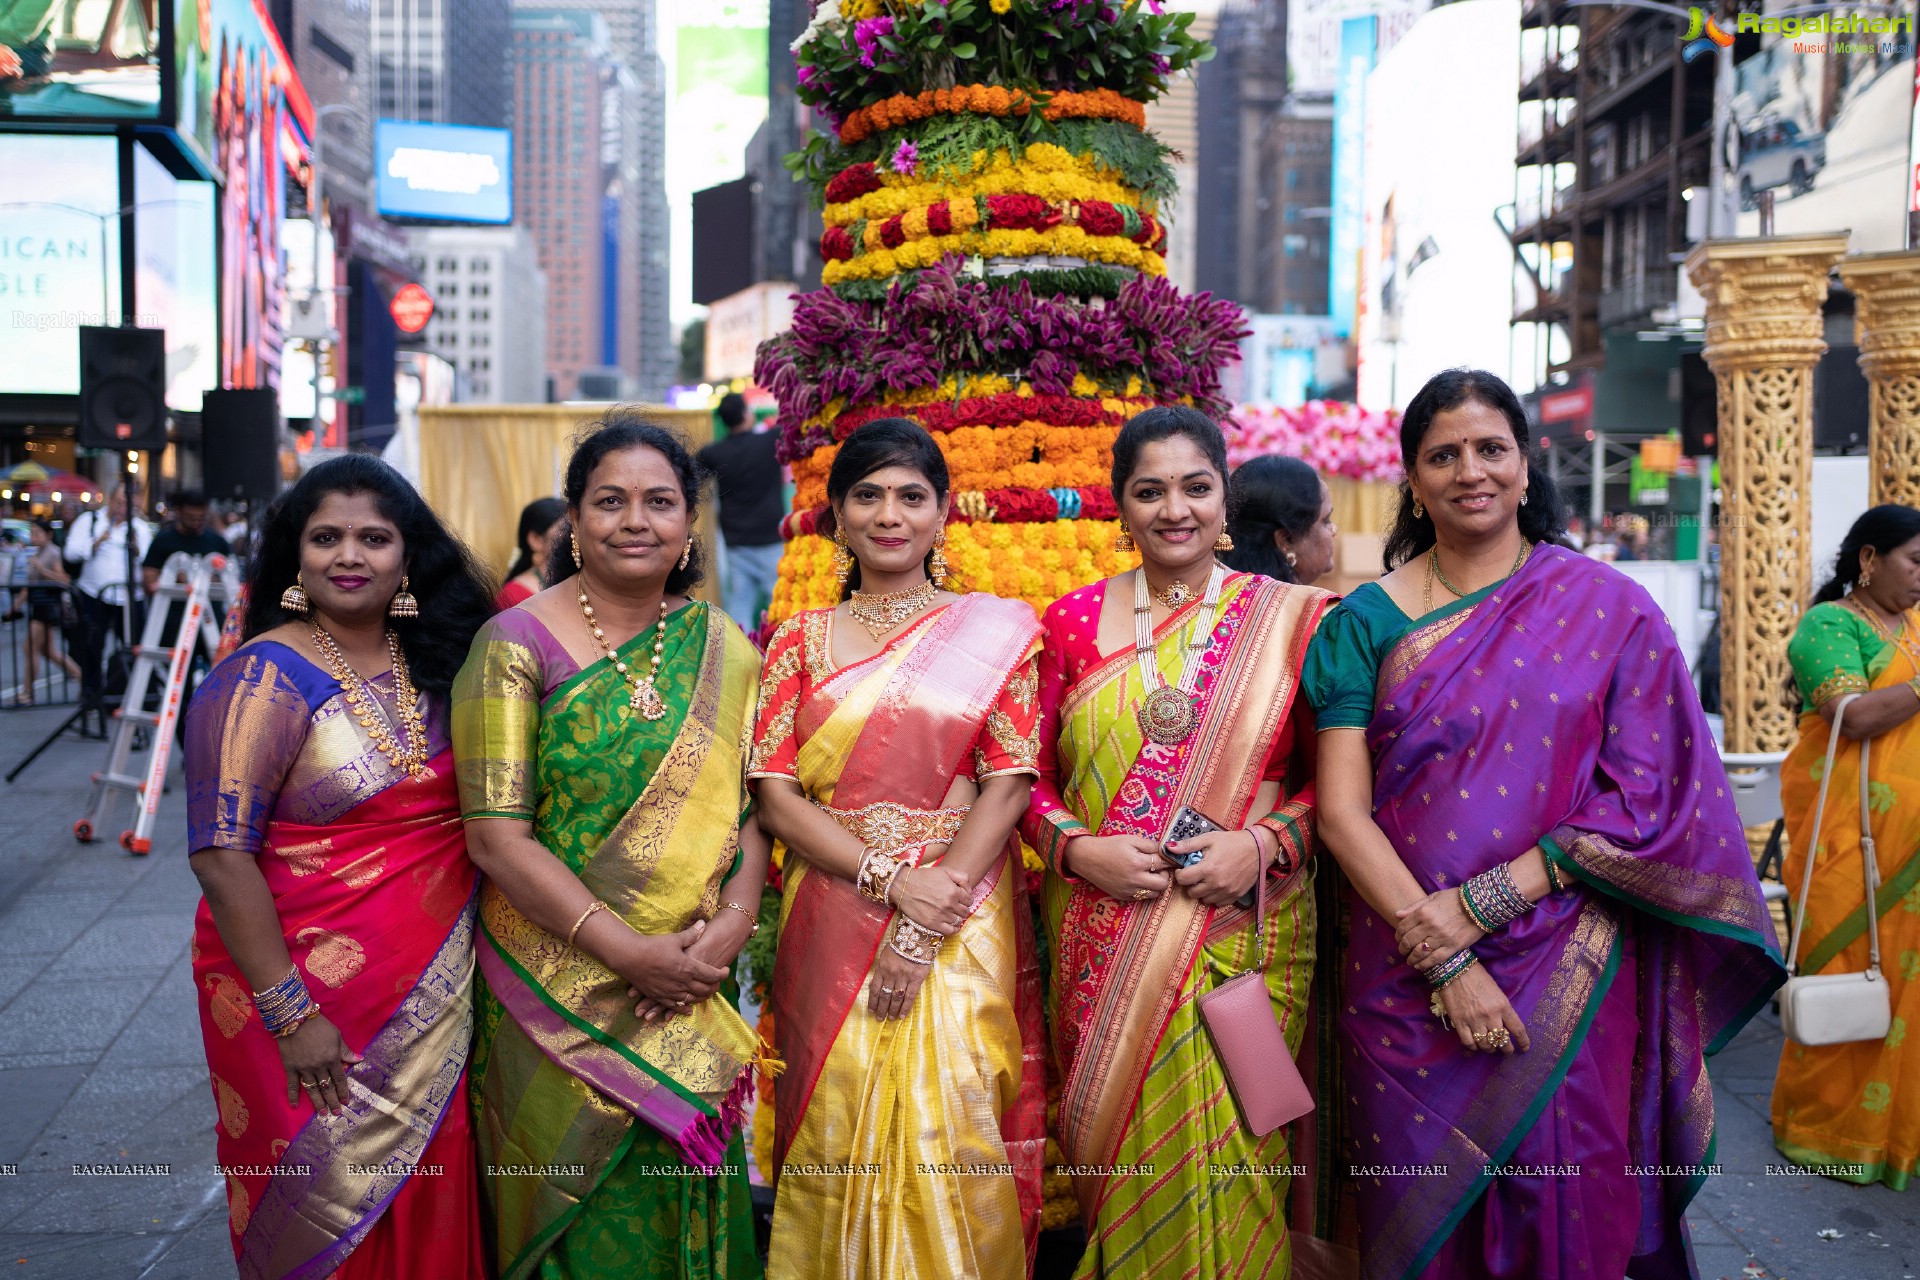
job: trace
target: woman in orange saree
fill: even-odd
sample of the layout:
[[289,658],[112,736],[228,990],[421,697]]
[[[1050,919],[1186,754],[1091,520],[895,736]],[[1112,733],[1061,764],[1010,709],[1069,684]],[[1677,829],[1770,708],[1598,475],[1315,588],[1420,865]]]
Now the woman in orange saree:
[[487,582],[410,486],[380,461],[352,455],[314,467],[269,516],[249,587],[245,644],[205,679],[188,712],[186,761],[191,863],[207,895],[196,916],[193,968],[217,1114],[216,1155],[226,1182],[233,1243],[242,1277],[458,1280],[486,1275],[465,1074],[472,1029],[474,871],[461,830],[444,701],[459,663],[487,612]]
[[1046,1103],[1038,975],[1015,824],[1024,809],[1034,768],[1038,626],[1030,607],[984,594],[946,595],[938,550],[946,513],[947,471],[937,446],[915,423],[883,419],[863,426],[842,444],[827,484],[848,568],[846,603],[788,619],[769,644],[752,765],[763,822],[789,849],[772,998],[776,1041],[788,1067],[775,1083],[777,1197],[767,1274],[775,1278],[940,1276],[1017,1280],[1031,1273],[1038,1228]]
[[1835,705],[1842,695],[1862,695],[1846,709],[1798,954],[1801,974],[1860,972],[1868,966],[1868,951],[1858,805],[1861,737],[1871,738],[1869,788],[1880,884],[1876,894],[1884,969],[1895,1018],[1885,1039],[1814,1047],[1785,1043],[1771,1103],[1775,1145],[1786,1158],[1839,1180],[1904,1189],[1911,1184],[1920,1154],[1920,1045],[1906,1045],[1907,1029],[1920,1021],[1920,511],[1890,503],[1863,513],[1842,545],[1836,574],[1800,621],[1788,651],[1803,704],[1799,740],[1781,769],[1782,795],[1791,839],[1782,878],[1796,896],[1802,883]]
[[[1072,592],[1047,610],[1041,672],[1040,776],[1022,831],[1048,865],[1042,909],[1052,946],[1052,1038],[1062,1085],[1057,1126],[1089,1236],[1076,1276],[1288,1276],[1294,1254],[1285,1211],[1296,1163],[1307,1156],[1284,1127],[1260,1138],[1248,1132],[1198,1011],[1198,999],[1235,974],[1260,967],[1289,1049],[1300,1051],[1314,966],[1316,921],[1311,883],[1311,718],[1296,693],[1307,644],[1333,596],[1324,591],[1226,571],[1214,558],[1224,538],[1225,447],[1216,425],[1193,410],[1154,409],[1133,419],[1115,442],[1114,493],[1143,569]],[[1189,863],[1177,872],[1160,851],[1182,807],[1190,807],[1224,829],[1165,845]],[[1257,950],[1250,911],[1238,902],[1259,876],[1270,876],[1264,936]],[[1169,693],[1188,701],[1184,717]]]

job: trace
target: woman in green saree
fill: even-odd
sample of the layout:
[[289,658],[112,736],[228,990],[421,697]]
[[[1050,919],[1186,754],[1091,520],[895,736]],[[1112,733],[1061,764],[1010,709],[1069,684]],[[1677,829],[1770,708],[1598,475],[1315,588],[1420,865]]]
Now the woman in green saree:
[[748,809],[744,780],[760,661],[744,634],[717,609],[685,598],[700,572],[691,526],[699,487],[696,464],[671,434],[619,413],[576,446],[564,484],[572,534],[553,586],[494,619],[481,634],[454,690],[453,734],[470,850],[485,877],[476,932],[478,1020],[471,1084],[494,1256],[505,1279],[758,1277],[740,1126],[760,1043],[734,1007],[730,965],[753,931],[770,849]]

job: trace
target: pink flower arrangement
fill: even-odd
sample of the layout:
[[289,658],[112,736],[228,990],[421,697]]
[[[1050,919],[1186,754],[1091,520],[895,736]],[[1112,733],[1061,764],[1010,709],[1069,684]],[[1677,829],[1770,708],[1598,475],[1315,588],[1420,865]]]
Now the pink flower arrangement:
[[917,146],[912,140],[902,140],[891,158],[890,166],[896,174],[911,175],[915,173],[917,167],[918,151]]
[[1227,428],[1229,462],[1236,467],[1255,456],[1276,455],[1299,457],[1324,475],[1336,475],[1360,481],[1394,481],[1403,474],[1398,437],[1400,413],[1364,410],[1353,404],[1333,401],[1310,401],[1298,406],[1238,405]]

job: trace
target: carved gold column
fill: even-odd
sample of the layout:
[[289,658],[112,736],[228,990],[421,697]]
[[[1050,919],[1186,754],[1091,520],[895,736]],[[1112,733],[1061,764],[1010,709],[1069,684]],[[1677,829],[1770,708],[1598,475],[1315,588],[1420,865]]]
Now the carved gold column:
[[1702,242],[1688,256],[1685,269],[1707,303],[1705,360],[1716,376],[1718,404],[1717,436],[1723,495],[1720,527],[1722,683],[1725,749],[1734,752],[1787,751],[1795,741],[1797,708],[1791,700],[1787,644],[1811,593],[1810,513],[1813,369],[1825,348],[1821,310],[1830,271],[1845,253],[1848,236],[1843,233]]
[[1855,295],[1859,362],[1870,382],[1871,504],[1896,503],[1920,507],[1920,250],[1857,256],[1841,264],[1841,278]]

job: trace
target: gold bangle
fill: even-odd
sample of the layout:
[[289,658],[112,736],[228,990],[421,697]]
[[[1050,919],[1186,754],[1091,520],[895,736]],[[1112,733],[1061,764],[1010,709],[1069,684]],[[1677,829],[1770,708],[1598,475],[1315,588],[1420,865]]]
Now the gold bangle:
[[722,909],[732,909],[746,915],[751,923],[750,937],[756,936],[761,927],[757,914],[741,904],[729,900],[722,903]]
[[901,913],[897,918],[890,941],[891,949],[903,958],[915,964],[930,965],[934,963],[940,946],[945,940],[944,935],[919,925]]
[[607,910],[606,904],[597,899],[584,910],[574,923],[567,937],[567,944],[569,948],[574,947],[578,933],[587,919],[597,911]]

